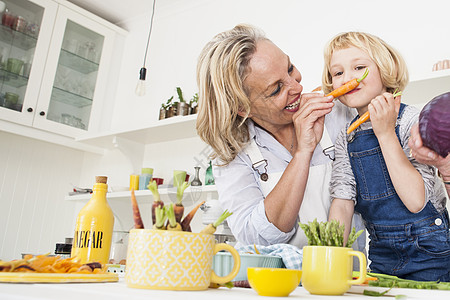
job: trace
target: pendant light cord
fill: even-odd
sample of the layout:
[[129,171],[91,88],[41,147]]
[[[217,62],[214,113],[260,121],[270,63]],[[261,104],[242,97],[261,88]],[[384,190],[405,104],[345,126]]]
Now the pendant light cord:
[[154,0],[153,3],[153,5],[151,19],[149,31],[147,43],[145,53],[143,65],[144,69],[146,64],[146,59],[149,45],[150,41],[151,34],[152,30],[153,21],[155,10],[155,8],[156,0]]

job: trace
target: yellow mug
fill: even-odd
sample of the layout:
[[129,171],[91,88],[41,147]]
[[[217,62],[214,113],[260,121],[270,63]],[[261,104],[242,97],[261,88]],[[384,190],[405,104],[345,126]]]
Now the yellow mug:
[[[223,284],[229,282],[238,274],[240,267],[240,257],[237,251],[231,246],[223,243],[217,245],[213,234],[147,229],[134,229],[130,231],[127,255],[125,280],[128,287],[146,289],[171,290],[206,290],[211,283]],[[214,255],[221,250],[229,251],[234,259],[234,265],[230,273],[226,276],[219,276],[214,273],[212,265]]]
[[[352,284],[362,284],[366,278],[366,262],[365,255],[361,252],[355,251],[351,248],[343,247],[319,246],[303,246],[302,277],[302,285],[306,290],[312,294],[327,295],[341,295],[350,289]],[[360,276],[357,280],[352,280],[353,266],[353,255],[359,258]]]

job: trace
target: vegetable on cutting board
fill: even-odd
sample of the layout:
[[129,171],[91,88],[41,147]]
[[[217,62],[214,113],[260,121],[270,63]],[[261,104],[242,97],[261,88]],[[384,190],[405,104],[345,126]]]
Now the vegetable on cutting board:
[[440,155],[445,158],[450,151],[450,92],[445,93],[435,97],[422,108],[419,117],[419,132],[425,146],[433,150]]
[[369,281],[369,286],[390,287],[401,288],[424,289],[431,289],[450,290],[450,282],[426,281],[419,281],[404,279],[391,275],[377,273],[367,272],[367,276],[374,277],[378,278],[375,280]]
[[219,218],[214,222],[209,224],[204,228],[202,229],[200,233],[214,234],[218,226],[227,218],[234,213],[230,212],[227,211],[229,210],[225,210]]
[[369,72],[369,68],[366,68],[365,72],[361,78],[355,78],[347,82],[343,85],[327,94],[326,97],[331,96],[335,97],[333,98],[337,98],[353,90],[359,85],[362,80],[366,78]]
[[131,192],[131,196],[132,208],[133,212],[134,228],[139,229],[144,229],[144,225],[141,217],[140,212],[136,198],[134,189],[132,189]]
[[[370,115],[369,111],[366,111],[365,113],[354,122],[351,124],[347,130],[347,134],[351,133],[354,130],[362,124],[370,119]],[[394,91],[393,96],[394,98],[403,94],[401,93],[403,92],[395,90],[397,91]]]

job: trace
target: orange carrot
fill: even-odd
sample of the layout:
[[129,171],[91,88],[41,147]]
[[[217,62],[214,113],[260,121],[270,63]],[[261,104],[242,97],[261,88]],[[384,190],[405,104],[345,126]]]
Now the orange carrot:
[[353,79],[347,82],[343,85],[327,94],[326,97],[330,96],[331,95],[335,98],[337,98],[351,91],[357,87],[362,80],[366,78],[369,72],[369,71],[367,68],[366,70],[362,77],[358,79]]
[[205,201],[203,201],[200,203],[189,212],[184,218],[181,223],[182,230],[191,232],[190,223],[194,216],[196,212],[200,207],[201,205],[205,203]]
[[[354,130],[362,124],[370,119],[370,115],[369,111],[367,111],[353,123],[351,124],[347,130],[347,134],[351,133]],[[402,94],[402,92],[400,91],[398,92],[394,91],[394,95],[393,93],[394,98]]]
[[135,195],[134,189],[131,189],[131,200],[132,204],[133,216],[135,226],[133,226],[137,229],[144,229],[143,221],[142,221],[139,208],[138,205]]

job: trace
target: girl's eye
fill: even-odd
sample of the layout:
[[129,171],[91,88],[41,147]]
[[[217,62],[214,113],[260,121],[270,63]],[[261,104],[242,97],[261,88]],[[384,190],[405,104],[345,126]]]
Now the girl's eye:
[[357,65],[356,70],[359,70],[366,69],[366,66],[358,66]]
[[270,97],[272,97],[278,94],[281,90],[281,83],[279,83],[278,82],[277,87],[270,95]]
[[333,77],[339,76],[343,74],[343,72],[342,71],[338,71],[338,72],[333,73]]
[[295,65],[291,64],[288,69],[288,72],[289,74],[293,72],[294,68],[294,66]]

